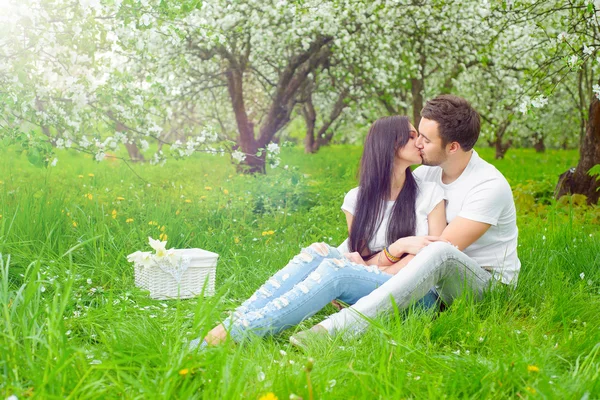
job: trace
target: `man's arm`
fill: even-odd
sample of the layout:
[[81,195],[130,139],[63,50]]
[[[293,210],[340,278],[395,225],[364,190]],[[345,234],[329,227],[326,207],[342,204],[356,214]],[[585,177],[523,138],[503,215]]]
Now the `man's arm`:
[[442,238],[448,241],[462,251],[481,237],[491,226],[490,224],[479,222],[461,217],[455,217],[444,230],[441,235]]

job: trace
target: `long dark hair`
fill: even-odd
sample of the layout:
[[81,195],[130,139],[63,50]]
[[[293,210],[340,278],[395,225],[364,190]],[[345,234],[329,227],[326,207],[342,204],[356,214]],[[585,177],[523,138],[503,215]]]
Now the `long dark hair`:
[[[366,138],[360,165],[359,182],[360,187],[349,239],[349,248],[351,252],[358,251],[366,260],[374,256],[368,246],[369,242],[374,236],[382,221],[386,203],[391,191],[395,157],[398,150],[406,145],[410,138],[409,117],[401,116],[382,117],[373,123]],[[392,208],[387,229],[387,245],[402,237],[414,235],[416,227],[416,218],[415,205],[418,188],[410,168],[407,168],[405,182]]]

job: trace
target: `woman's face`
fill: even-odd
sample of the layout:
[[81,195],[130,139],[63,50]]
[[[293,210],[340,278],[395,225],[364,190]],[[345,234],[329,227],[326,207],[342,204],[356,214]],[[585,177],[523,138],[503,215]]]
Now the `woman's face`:
[[418,132],[417,131],[412,124],[409,124],[410,134],[409,140],[404,147],[400,148],[397,152],[396,157],[402,160],[407,162],[412,165],[422,163],[422,159],[420,154],[420,150],[416,146],[416,140],[418,136]]

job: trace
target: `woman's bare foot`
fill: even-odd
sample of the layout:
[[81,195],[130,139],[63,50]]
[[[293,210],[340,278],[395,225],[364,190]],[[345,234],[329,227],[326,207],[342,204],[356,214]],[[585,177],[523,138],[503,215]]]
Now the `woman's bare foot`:
[[213,346],[218,345],[222,343],[226,340],[227,336],[227,332],[223,324],[219,324],[214,328],[210,331],[208,333],[204,339],[207,343],[209,345]]

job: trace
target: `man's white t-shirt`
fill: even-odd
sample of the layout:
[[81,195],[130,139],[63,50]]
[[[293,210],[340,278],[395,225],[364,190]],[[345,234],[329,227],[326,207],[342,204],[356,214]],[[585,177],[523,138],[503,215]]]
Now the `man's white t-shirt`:
[[[416,236],[428,235],[428,222],[427,218],[430,212],[445,198],[443,189],[434,182],[423,182],[416,177],[418,191],[416,199]],[[387,242],[387,229],[389,222],[389,218],[395,202],[387,200],[382,221],[374,236],[369,242],[369,248],[371,252],[379,252],[386,246],[391,244]],[[346,195],[341,209],[355,215],[356,206],[359,190],[359,186],[350,190]],[[348,238],[338,248],[342,253],[349,252],[348,247]]]
[[414,171],[415,175],[425,182],[436,183],[443,189],[447,200],[446,209],[446,218],[449,224],[456,216],[479,222],[492,225],[480,238],[462,251],[484,268],[491,271],[496,279],[500,280],[504,283],[516,284],[521,264],[517,254],[517,247],[518,229],[516,223],[516,211],[511,189],[506,179],[495,167],[479,157],[474,149],[471,158],[467,166],[458,179],[449,184],[443,184],[442,179],[442,171],[441,167],[421,166]]

